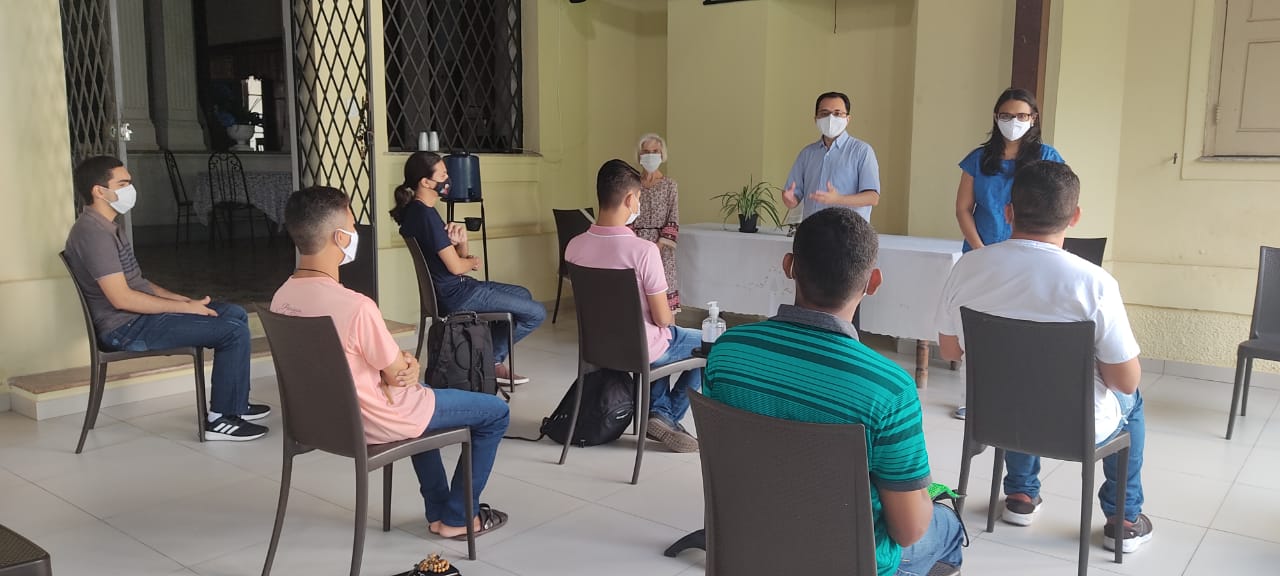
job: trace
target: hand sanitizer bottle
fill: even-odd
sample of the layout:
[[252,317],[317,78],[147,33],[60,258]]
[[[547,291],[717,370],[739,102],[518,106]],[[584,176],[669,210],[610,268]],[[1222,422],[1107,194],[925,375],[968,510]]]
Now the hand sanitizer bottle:
[[726,329],[726,324],[720,317],[720,310],[717,301],[708,302],[708,317],[703,321],[701,334],[702,346],[703,353],[709,354],[713,344]]

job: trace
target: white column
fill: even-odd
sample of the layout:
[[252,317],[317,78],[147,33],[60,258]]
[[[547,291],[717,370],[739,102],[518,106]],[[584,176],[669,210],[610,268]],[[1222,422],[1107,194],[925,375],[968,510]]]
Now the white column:
[[123,79],[122,112],[122,122],[127,123],[132,131],[132,137],[127,146],[132,150],[153,150],[157,148],[155,127],[151,119],[146,48],[146,34],[144,0],[118,0],[117,9],[121,74]]
[[193,32],[192,2],[180,1],[153,1],[146,4],[149,11],[148,30],[150,34],[151,76],[154,80],[151,92],[151,106],[155,123],[157,141],[160,145],[176,151],[202,150],[206,148],[203,129],[200,123],[196,83],[196,65]]

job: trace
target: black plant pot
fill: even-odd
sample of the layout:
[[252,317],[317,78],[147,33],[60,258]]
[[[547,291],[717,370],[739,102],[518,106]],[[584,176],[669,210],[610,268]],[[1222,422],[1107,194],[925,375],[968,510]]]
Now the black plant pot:
[[745,233],[754,233],[758,231],[758,222],[759,214],[753,214],[748,216],[739,213],[738,217],[740,225],[739,231]]

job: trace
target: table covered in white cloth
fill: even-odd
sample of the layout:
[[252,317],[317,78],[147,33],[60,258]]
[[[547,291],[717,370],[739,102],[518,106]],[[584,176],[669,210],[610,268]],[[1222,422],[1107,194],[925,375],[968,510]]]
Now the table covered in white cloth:
[[[677,256],[682,301],[691,306],[704,307],[708,301],[717,301],[721,309],[728,312],[766,316],[774,316],[779,305],[794,303],[794,283],[783,275],[781,264],[784,255],[792,250],[792,239],[782,230],[761,228],[760,232],[752,234],[739,233],[735,227],[718,224],[694,224],[681,227]],[[937,339],[934,315],[943,287],[952,267],[961,254],[961,241],[881,234],[878,263],[885,280],[876,295],[865,297],[861,305],[861,330],[870,333],[917,340],[917,382],[922,386],[927,376],[928,342]]]
[[[278,225],[283,225],[285,208],[289,197],[293,190],[292,174],[286,171],[282,172],[274,171],[255,172],[246,171],[244,175],[250,204],[262,211],[268,218]],[[212,206],[212,200],[208,171],[200,171],[197,176],[197,191],[192,199],[197,220],[207,226]]]

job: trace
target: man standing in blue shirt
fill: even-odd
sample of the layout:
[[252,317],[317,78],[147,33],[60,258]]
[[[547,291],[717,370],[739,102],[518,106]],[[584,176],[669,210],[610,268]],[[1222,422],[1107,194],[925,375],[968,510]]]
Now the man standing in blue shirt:
[[787,184],[782,196],[784,204],[791,210],[803,202],[802,218],[806,218],[827,207],[843,207],[856,212],[869,222],[872,208],[878,204],[880,193],[878,164],[872,146],[845,133],[848,122],[850,102],[848,96],[839,92],[827,92],[818,97],[815,104],[815,120],[822,137],[801,150],[787,178]]

